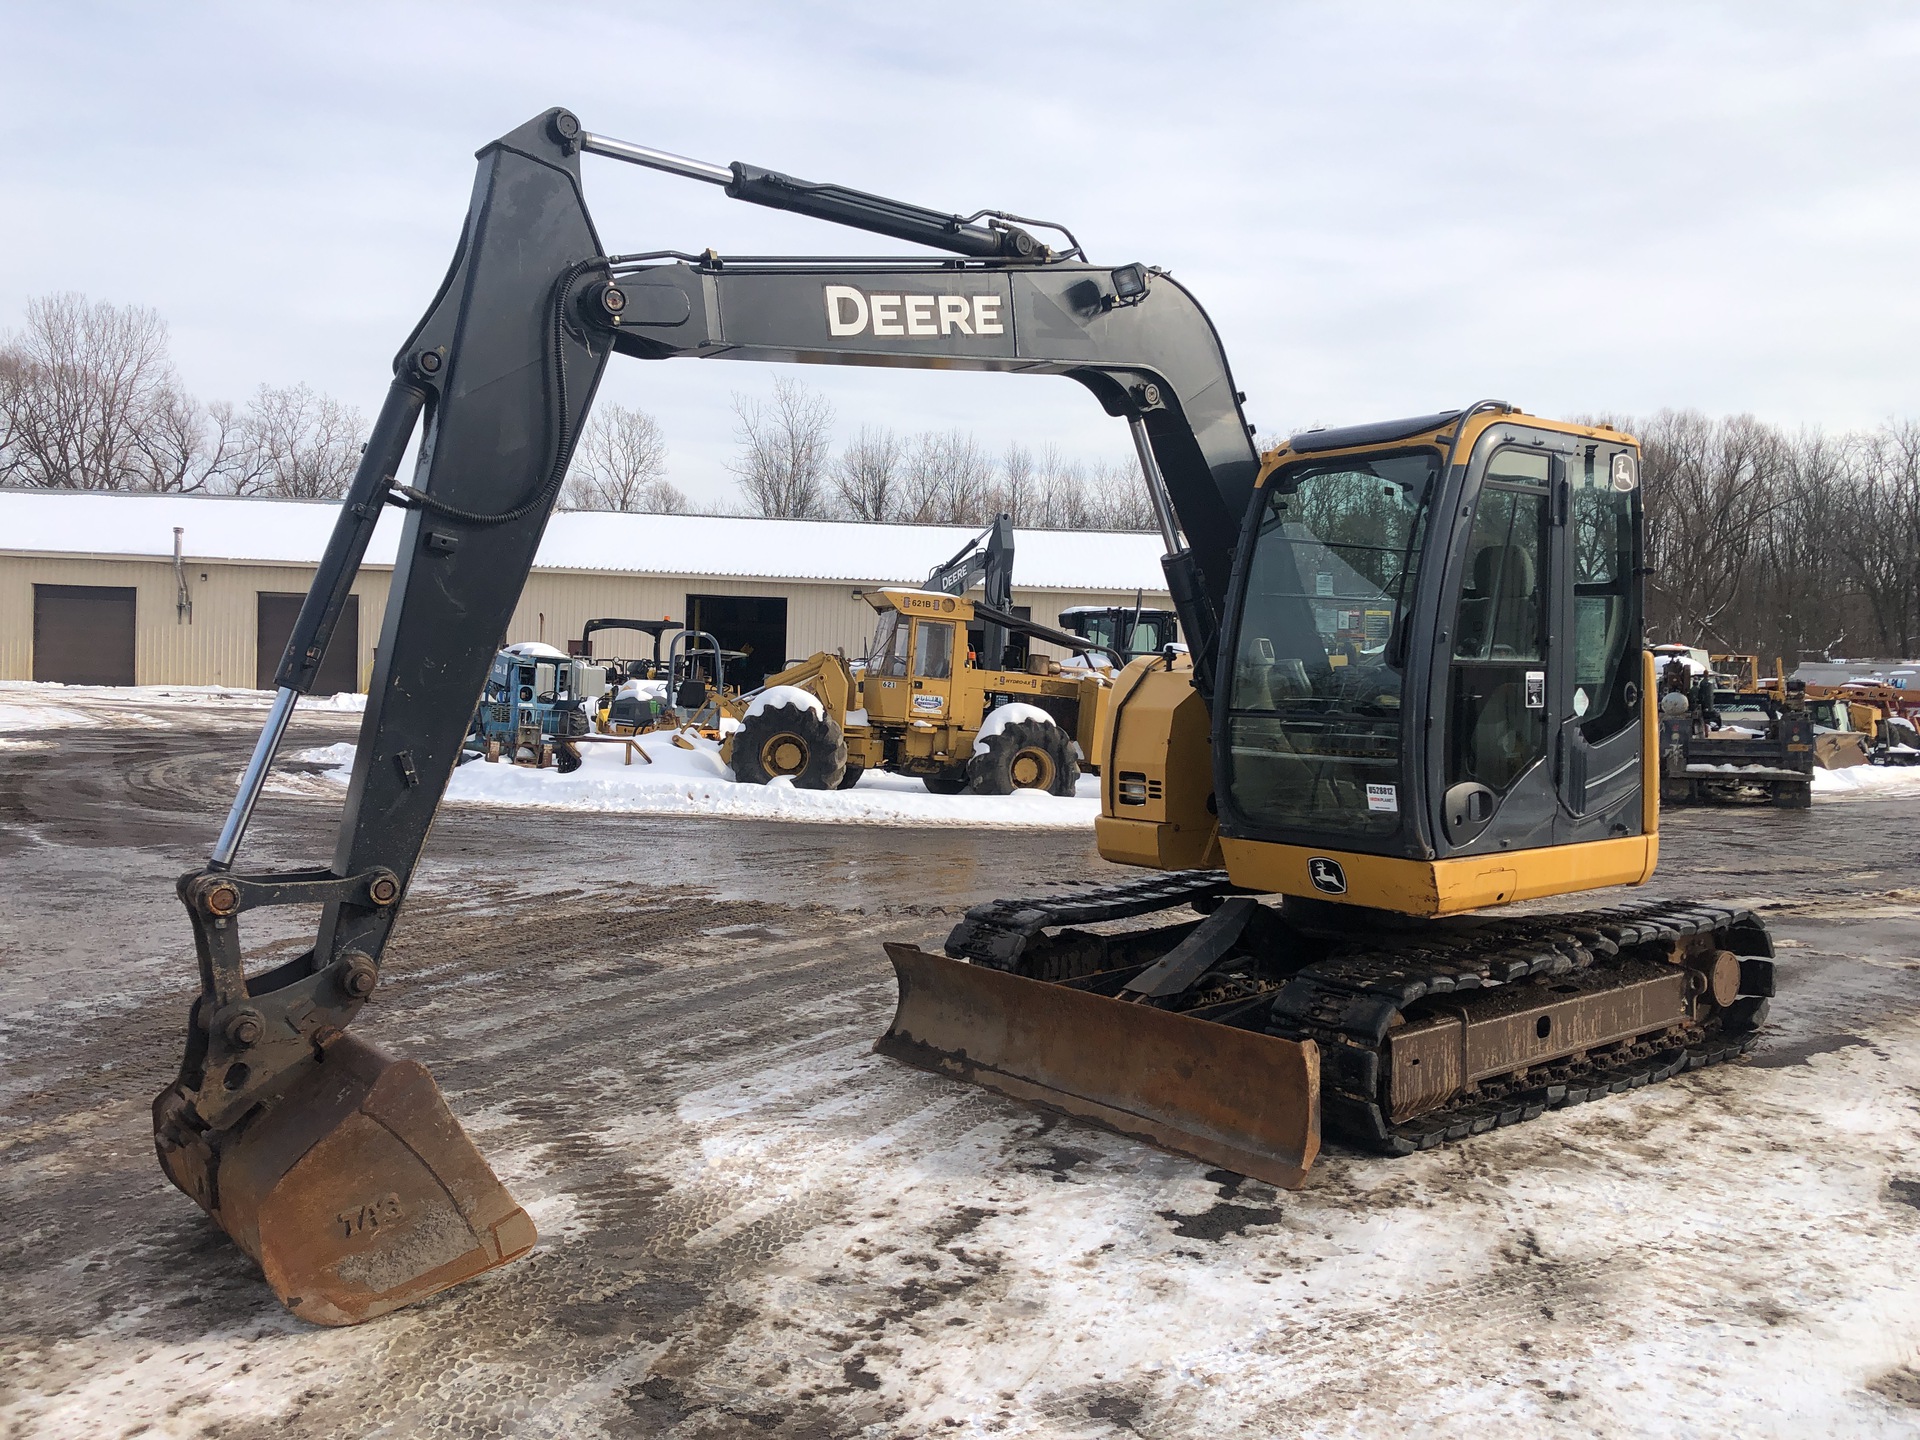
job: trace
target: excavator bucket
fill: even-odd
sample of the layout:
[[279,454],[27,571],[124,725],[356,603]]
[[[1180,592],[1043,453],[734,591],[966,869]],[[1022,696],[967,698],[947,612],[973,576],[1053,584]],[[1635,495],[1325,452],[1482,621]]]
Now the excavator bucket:
[[896,1016],[874,1050],[927,1071],[965,1079],[1012,1098],[1041,1104],[1220,1167],[1289,1189],[1301,1186],[1319,1148],[1319,1055],[1314,1042],[1294,1042],[955,960],[903,944],[886,944],[900,990]]
[[174,1183],[195,1199],[261,1267],[271,1288],[292,1313],[315,1324],[351,1325],[406,1306],[523,1255],[535,1244],[536,1230],[465,1133],[426,1069],[343,1033],[274,1101],[210,1143],[175,1144],[167,1122],[174,1091],[163,1092],[155,1107],[160,1162]]

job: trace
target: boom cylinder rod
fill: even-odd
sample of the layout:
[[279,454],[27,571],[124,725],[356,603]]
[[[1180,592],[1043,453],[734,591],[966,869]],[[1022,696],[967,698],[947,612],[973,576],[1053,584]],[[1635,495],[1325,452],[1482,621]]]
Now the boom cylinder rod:
[[800,214],[971,257],[1040,260],[1047,252],[1029,232],[1012,225],[983,227],[960,216],[827,182],[811,182],[741,162],[723,166],[584,131],[577,138],[583,151],[722,186],[731,198]]
[[398,468],[427,395],[422,389],[396,377],[389,391],[341,508],[314,581],[295,624],[276,676],[276,697],[209,860],[211,868],[225,870],[232,865],[300,695],[311,690]]
[[731,168],[673,154],[665,151],[583,131],[578,138],[582,150],[677,175],[724,186],[730,184],[735,177]]
[[1128,421],[1145,484],[1167,555],[1172,557],[1182,549],[1164,478],[1154,455],[1144,419],[1134,415]]
[[259,796],[293,712],[299,692],[284,685],[277,692],[266,722],[241,780],[238,792],[210,856],[210,868],[224,870],[231,867]]

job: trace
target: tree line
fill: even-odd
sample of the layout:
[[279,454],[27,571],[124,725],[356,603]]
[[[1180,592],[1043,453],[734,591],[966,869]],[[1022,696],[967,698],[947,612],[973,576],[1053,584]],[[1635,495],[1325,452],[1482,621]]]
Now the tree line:
[[[1663,410],[1646,418],[1605,417],[1641,440],[1648,527],[1648,627],[1653,638],[1789,659],[1825,654],[1911,656],[1920,645],[1920,424],[1906,420],[1859,432],[1789,431],[1746,415],[1714,418],[1693,410]],[[262,386],[243,405],[199,401],[185,389],[170,358],[167,325],[155,311],[64,293],[29,299],[22,328],[0,338],[0,486],[330,499],[346,491],[367,432],[360,412],[304,385]],[[965,430],[906,434],[871,424],[838,442],[830,402],[797,379],[777,375],[770,398],[735,395],[739,514],[981,526],[1004,512],[1021,528],[1152,530],[1153,514],[1133,463],[1078,461],[1050,445],[1013,444],[994,452]],[[668,480],[669,453],[660,424],[642,409],[602,404],[578,444],[560,504],[568,509],[686,513],[689,498]]]
[[284,387],[262,385],[242,407],[221,400],[205,405],[185,390],[171,361],[166,324],[153,309],[90,301],[80,294],[62,293],[28,300],[25,327],[0,341],[0,483],[31,488],[214,493],[309,498],[339,496],[352,475],[367,430],[358,412],[302,384]]
[[845,446],[834,447],[834,412],[826,398],[792,377],[778,376],[770,400],[735,395],[737,454],[731,465],[750,514],[792,518],[835,518],[874,522],[984,525],[1003,512],[1024,528],[1141,531],[1154,529],[1154,518],[1135,463],[1089,462],[1064,456],[1056,446],[1013,443],[996,453],[963,429],[902,434],[888,427],[862,426]]
[[[185,388],[171,359],[167,323],[152,309],[99,301],[71,292],[31,298],[20,330],[0,337],[0,485],[34,488],[218,494],[280,498],[334,498],[346,492],[368,433],[361,412],[303,384],[261,387],[243,405],[200,401]],[[735,512],[760,516],[983,524],[1004,510],[1028,528],[1146,529],[1153,519],[1131,467],[1073,462],[1052,447],[1013,446],[994,456],[966,431],[908,435],[869,426],[836,451],[831,405],[799,381],[778,376],[770,402],[735,396],[738,454],[730,465],[739,485]],[[573,510],[688,513],[689,497],[669,479],[669,451],[659,421],[639,408],[606,402],[597,407],[576,448],[558,504]]]
[[1638,437],[1642,446],[1642,479],[1648,523],[1646,596],[1649,634],[1659,640],[1786,660],[1827,656],[1912,657],[1920,643],[1920,425],[1904,420],[1857,432],[1789,431],[1745,415],[1715,418],[1693,410],[1664,410],[1642,419],[1610,417],[1608,422]]

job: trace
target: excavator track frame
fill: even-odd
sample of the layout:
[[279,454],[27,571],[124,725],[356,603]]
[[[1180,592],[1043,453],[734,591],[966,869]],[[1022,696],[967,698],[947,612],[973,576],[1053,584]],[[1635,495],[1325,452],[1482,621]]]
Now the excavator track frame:
[[[1369,927],[1365,916],[1312,914],[1300,929],[1279,927],[1267,906],[1260,940],[1204,959],[1185,988],[1142,1004],[1128,991],[1195,942],[1205,920],[1103,934],[1078,928],[1192,909],[1213,915],[1240,892],[1222,871],[1188,871],[1046,897],[997,900],[970,908],[936,957],[908,946],[888,946],[900,983],[899,1009],[877,1052],[1085,1118],[1175,1151],[1284,1185],[1300,1185],[1321,1137],[1302,1133],[1305,1116],[1330,1139],[1387,1156],[1403,1156],[1741,1057],[1755,1046],[1774,987],[1771,938],[1752,911],[1653,898],[1574,912]],[[1476,1027],[1496,1068],[1476,1075],[1461,1061],[1453,1083],[1408,1105],[1403,1094],[1416,1065],[1464,1052]],[[1191,1056],[1205,1056],[1203,1072],[1170,1051],[1173,1020]],[[1221,1135],[1237,1136],[1237,1155],[1222,1159]],[[1298,1081],[1310,1069],[1311,1094]]]

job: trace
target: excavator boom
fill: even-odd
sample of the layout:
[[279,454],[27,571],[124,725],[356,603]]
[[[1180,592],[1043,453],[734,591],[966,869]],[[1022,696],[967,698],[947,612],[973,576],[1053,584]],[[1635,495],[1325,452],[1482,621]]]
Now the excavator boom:
[[[1259,468],[1222,349],[1206,314],[1172,278],[1139,265],[1091,266],[1073,241],[1058,255],[1009,215],[956,216],[739,164],[719,167],[588,134],[568,111],[552,110],[484,148],[455,258],[435,298],[396,356],[393,381],[276,675],[277,697],[209,861],[178,883],[195,931],[201,979],[178,1079],[154,1101],[156,1149],[165,1172],[257,1259],[280,1298],[303,1318],[339,1324],[382,1314],[505,1262],[534,1244],[533,1228],[455,1121],[426,1071],[345,1033],[379,986],[382,958],[500,638],[504,634],[605,368],[613,355],[959,368],[1072,377],[1131,427],[1168,540],[1168,581],[1203,668],[1228,587],[1234,534]],[[335,850],[327,865],[262,875],[237,868],[245,831],[298,698],[310,690],[376,523],[389,505],[405,512],[389,602]],[[729,195],[948,250],[959,258],[744,259],[665,252],[610,257],[585,207],[578,166],[583,150],[726,186]],[[245,912],[283,904],[323,908],[314,945],[291,961],[250,973],[238,931]],[[424,422],[412,473],[401,473],[414,430]]]

